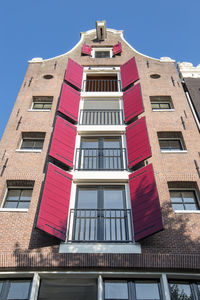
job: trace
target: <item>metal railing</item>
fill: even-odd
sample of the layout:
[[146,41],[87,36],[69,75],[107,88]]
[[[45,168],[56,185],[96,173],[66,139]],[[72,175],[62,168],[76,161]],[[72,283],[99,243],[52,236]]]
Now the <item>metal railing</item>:
[[79,124],[82,125],[122,125],[123,123],[123,110],[111,109],[104,110],[88,109],[82,109],[84,110],[80,110]]
[[87,92],[120,92],[121,90],[121,81],[116,79],[88,79],[83,81],[83,87],[82,91]]
[[77,148],[76,151],[75,166],[75,170],[115,170],[126,170],[127,168],[127,164],[126,149],[124,148]]
[[81,242],[132,242],[133,238],[132,232],[131,209],[71,209],[70,211],[68,231],[68,241]]

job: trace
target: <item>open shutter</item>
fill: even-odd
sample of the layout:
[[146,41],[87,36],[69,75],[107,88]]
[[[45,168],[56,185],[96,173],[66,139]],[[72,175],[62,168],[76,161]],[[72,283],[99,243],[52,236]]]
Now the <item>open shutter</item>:
[[128,167],[131,168],[135,165],[151,156],[151,151],[149,142],[147,129],[146,124],[145,117],[142,117],[142,118],[138,120],[126,127],[126,138],[127,142],[128,162]]
[[76,87],[80,90],[81,90],[82,82],[83,71],[83,67],[71,59],[69,57],[68,61],[67,70],[66,69],[65,80],[67,81]]
[[122,46],[120,42],[119,43],[113,46],[113,56],[122,52]]
[[130,192],[132,211],[134,231],[134,238],[136,242],[155,233],[163,229],[162,218],[157,190],[155,181],[154,176],[152,163],[138,170],[129,176],[129,182]]
[[76,127],[70,123],[61,118],[61,117],[57,116],[52,139],[49,155],[60,161],[66,165],[70,167],[73,167],[73,162],[75,145],[76,133]]
[[68,215],[70,198],[72,180],[72,176],[68,173],[61,169],[50,163],[49,163],[45,181],[43,193],[36,227],[64,241],[65,241],[66,237],[66,232]]
[[69,117],[73,120],[77,122],[78,120],[79,107],[80,99],[80,92],[79,92],[71,87],[65,83],[63,83],[60,99],[58,110],[59,111]]
[[84,43],[82,46],[81,51],[82,54],[91,55],[92,47]]
[[124,89],[132,83],[139,79],[138,71],[137,68],[135,58],[133,57],[124,64],[121,67],[121,75],[122,85],[122,89]]
[[138,82],[138,84],[132,87],[123,93],[124,110],[125,118],[125,123],[129,122],[129,121],[143,112],[144,110],[142,99],[141,90],[140,84]]

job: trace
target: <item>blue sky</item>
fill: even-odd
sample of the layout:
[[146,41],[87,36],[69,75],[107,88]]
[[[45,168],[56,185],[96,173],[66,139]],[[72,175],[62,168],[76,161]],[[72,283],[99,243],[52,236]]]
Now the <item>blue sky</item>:
[[27,61],[35,57],[50,58],[64,53],[71,49],[79,40],[81,31],[85,31],[95,28],[95,24],[96,20],[106,20],[108,28],[112,28],[120,30],[124,30],[124,37],[135,49],[142,53],[158,59],[163,56],[167,56],[179,61],[187,61],[192,62],[195,66],[200,64],[200,24],[199,20],[200,0],[193,0],[189,1],[183,0],[170,0],[166,1],[162,0],[142,0],[138,1],[130,0],[117,1],[109,0],[94,1],[88,0],[81,1],[53,0],[9,0],[5,1],[1,0],[0,7],[0,33],[1,39],[0,54],[1,58],[0,79],[1,84],[0,95],[1,108],[0,113],[1,122],[0,125],[0,137],[1,137],[16,99],[28,65]]

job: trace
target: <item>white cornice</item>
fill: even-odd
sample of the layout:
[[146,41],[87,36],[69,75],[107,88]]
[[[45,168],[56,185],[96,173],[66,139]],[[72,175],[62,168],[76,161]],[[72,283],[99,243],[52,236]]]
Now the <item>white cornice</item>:
[[178,62],[177,65],[180,76],[182,79],[187,78],[200,78],[200,64],[195,67],[192,63],[188,62],[181,62],[183,63]]

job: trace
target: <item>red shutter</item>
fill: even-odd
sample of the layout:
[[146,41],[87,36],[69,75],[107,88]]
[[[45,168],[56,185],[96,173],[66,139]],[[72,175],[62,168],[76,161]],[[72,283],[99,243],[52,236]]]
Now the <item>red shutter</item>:
[[65,83],[63,83],[60,99],[58,110],[59,111],[69,117],[75,121],[78,121],[79,106],[80,100],[80,92],[77,91]]
[[83,67],[71,59],[69,58],[66,72],[65,76],[65,80],[77,87],[77,88],[81,89],[82,84],[83,68]]
[[73,167],[73,162],[75,145],[76,133],[76,127],[70,123],[61,118],[61,117],[57,116],[52,139],[49,155],[60,161],[66,165],[70,166],[68,167]]
[[113,56],[117,54],[122,52],[122,46],[120,42],[119,43],[113,46]]
[[65,241],[66,237],[67,221],[68,217],[70,197],[72,180],[72,176],[68,173],[61,169],[50,163],[49,163],[45,181],[43,193],[37,223],[36,227],[64,241]]
[[145,117],[142,117],[142,118],[138,120],[126,127],[126,138],[127,142],[128,162],[128,167],[131,168],[135,165],[151,156],[151,151],[149,142],[147,129],[146,124]]
[[88,45],[85,44],[85,42],[82,46],[81,51],[82,54],[91,55],[92,47]]
[[138,71],[137,68],[135,59],[134,57],[121,66],[121,73],[122,87],[123,89],[130,85],[132,83],[139,79]]
[[132,87],[123,93],[124,110],[125,118],[125,123],[129,122],[129,121],[143,112],[144,110],[142,99],[141,90],[140,84],[138,82],[138,84]]
[[136,242],[155,233],[163,229],[162,218],[157,190],[155,181],[154,176],[152,164],[150,164],[138,170],[129,176],[129,182],[131,202],[133,219],[134,231],[134,238]]

